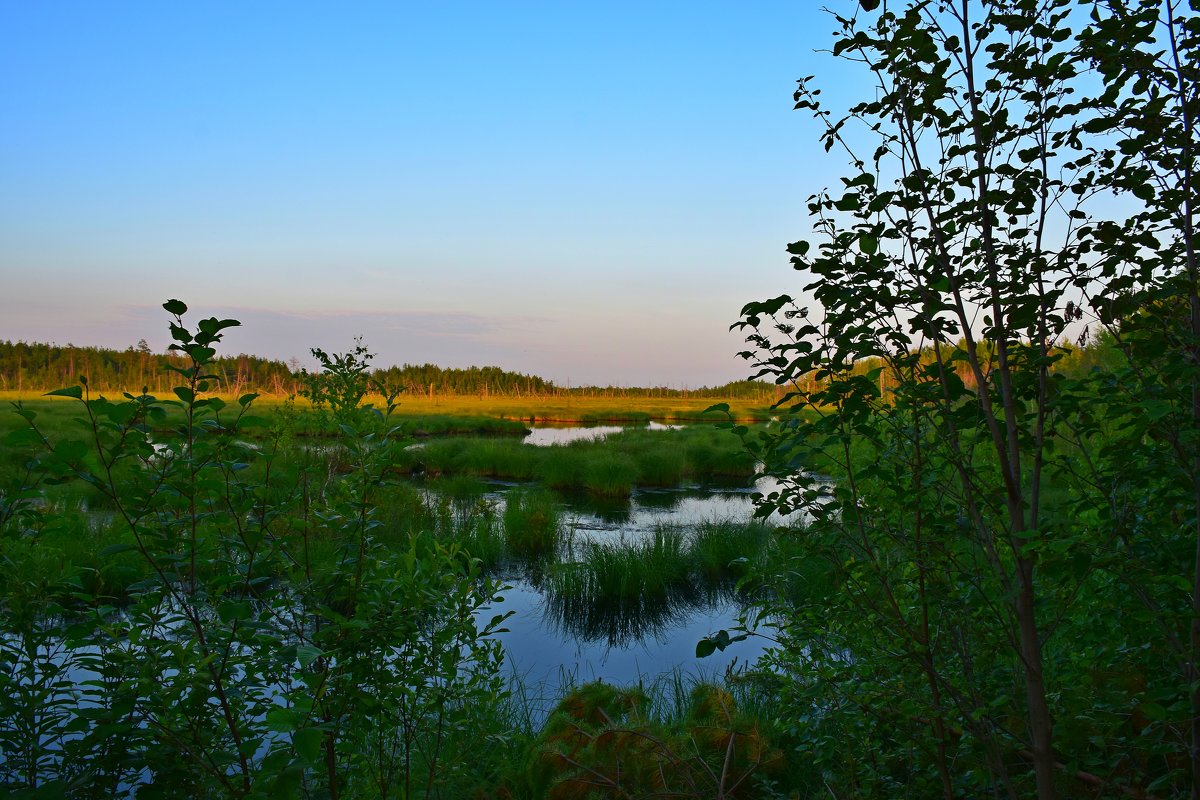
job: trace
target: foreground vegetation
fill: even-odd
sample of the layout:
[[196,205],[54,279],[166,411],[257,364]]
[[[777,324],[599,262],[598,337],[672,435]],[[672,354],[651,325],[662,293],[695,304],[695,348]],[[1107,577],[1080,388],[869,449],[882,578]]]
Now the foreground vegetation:
[[[631,464],[674,439],[711,456],[714,432],[639,431],[609,448],[534,448],[500,438],[435,440],[415,451],[406,448],[422,430],[479,432],[495,419],[397,419],[394,406],[363,406],[370,380],[364,351],[324,357],[327,369],[305,389],[308,406],[282,405],[259,417],[253,394],[228,402],[205,392],[216,382],[206,370],[226,321],[210,319],[185,328],[183,304],[171,301],[172,332],[189,362],[170,401],[143,395],[113,401],[92,395],[86,384],[52,393],[62,399],[16,405],[0,468],[0,602],[4,611],[0,645],[0,787],[30,797],[193,796],[489,796],[500,787],[516,796],[570,796],[588,770],[607,774],[609,791],[624,793],[658,773],[673,786],[704,787],[722,773],[745,793],[781,769],[765,728],[726,688],[676,679],[668,704],[665,692],[579,686],[547,717],[510,695],[501,674],[502,652],[494,636],[506,617],[488,609],[500,586],[487,570],[520,568],[553,585],[559,599],[605,611],[608,598],[564,579],[568,569],[612,570],[613,548],[587,548],[573,567],[544,565],[566,546],[559,500],[544,485],[512,493],[501,516],[472,475],[429,475],[425,489],[397,480],[410,455],[454,443],[470,453],[491,445],[527,453],[579,452],[602,466],[584,473],[611,477],[607,461]],[[696,535],[693,548],[650,570],[689,573],[728,593],[738,568],[715,536]],[[614,737],[660,744],[630,751],[617,766],[603,743]],[[635,549],[627,567],[650,575]],[[583,614],[563,613],[563,624],[579,626]],[[485,759],[476,751],[480,739],[494,741]],[[753,525],[758,548],[766,548],[765,529]]]
[[[1195,130],[1200,19],[1178,2],[1024,2],[862,3],[844,17],[835,52],[870,67],[879,91],[839,121],[803,81],[796,101],[824,126],[827,146],[847,149],[852,172],[837,190],[812,196],[817,240],[790,246],[813,302],[780,297],[747,305],[743,320],[758,375],[788,388],[778,425],[733,428],[779,488],[761,499],[760,513],[802,512],[804,530],[684,535],[666,529],[633,547],[588,546],[545,575],[566,618],[610,638],[747,568],[754,609],[777,627],[778,645],[746,680],[666,692],[589,685],[567,694],[542,727],[500,702],[498,616],[479,626],[497,589],[482,564],[515,556],[534,564],[559,545],[553,505],[542,491],[580,472],[585,490],[620,494],[642,474],[683,475],[688,456],[658,452],[644,469],[630,452],[555,471],[509,442],[469,442],[422,456],[450,498],[429,512],[381,502],[406,452],[388,423],[396,397],[383,385],[377,411],[361,408],[369,374],[361,351],[331,358],[304,389],[341,435],[290,464],[278,457],[288,432],[254,416],[251,395],[222,403],[204,394],[221,319],[185,329],[180,302],[167,303],[183,364],[173,403],[136,395],[114,404],[77,387],[57,393],[83,402],[85,442],[43,437],[32,410],[5,446],[26,452],[0,508],[6,566],[0,684],[4,789],[77,796],[318,796],[876,797],[1195,797],[1200,791],[1200,267],[1195,232],[1200,200]],[[53,483],[86,484],[85,528],[109,542],[110,577],[86,578],[55,554],[70,546],[72,523],[45,500]],[[468,478],[498,472],[540,479],[502,524],[471,512],[480,497]],[[737,645],[750,631],[727,629],[696,644],[699,656]],[[1089,323],[1101,348],[1066,346]],[[1090,371],[1054,368],[1088,350]],[[385,512],[407,520],[433,515],[413,528],[385,523]],[[867,160],[846,127],[862,123]],[[122,611],[106,587],[125,581]],[[1125,217],[1102,216],[1127,201]]]
[[[1195,125],[1200,94],[1200,6],[1193,2],[861,2],[859,13],[843,9],[833,52],[870,75],[876,89],[841,117],[828,112],[811,78],[800,83],[796,107],[813,112],[827,149],[845,154],[849,166],[840,184],[810,197],[813,232],[788,248],[805,281],[805,297],[782,296],[746,305],[742,321],[758,375],[791,387],[780,425],[745,437],[780,484],[759,510],[800,510],[811,520],[796,553],[804,563],[821,564],[833,580],[802,606],[776,604],[782,645],[769,657],[784,686],[779,721],[797,731],[833,797],[1197,797],[1200,793],[1200,257],[1200,167]],[[1091,371],[1058,368],[1095,344]]]

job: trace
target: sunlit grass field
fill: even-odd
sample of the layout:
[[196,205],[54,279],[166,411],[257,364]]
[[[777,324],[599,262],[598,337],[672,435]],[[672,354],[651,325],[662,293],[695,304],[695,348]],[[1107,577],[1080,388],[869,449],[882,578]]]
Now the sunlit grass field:
[[[772,415],[769,402],[712,397],[669,398],[582,396],[536,396],[422,395],[400,395],[395,413],[405,416],[481,416],[539,422],[587,424],[591,423],[657,421],[663,422],[720,421],[725,415],[715,412],[704,413],[713,405],[726,402],[737,421],[759,421],[769,419]],[[18,401],[68,407],[75,401],[58,398],[45,398],[40,392],[0,392],[0,404]],[[287,396],[262,394],[255,403],[260,413],[287,402]],[[383,405],[383,397],[369,395],[364,402]],[[118,392],[97,392],[113,399],[121,399]],[[303,408],[309,406],[304,398],[295,398],[297,406]],[[232,395],[218,395],[232,404],[237,399]],[[159,399],[174,399],[170,394],[161,394]]]

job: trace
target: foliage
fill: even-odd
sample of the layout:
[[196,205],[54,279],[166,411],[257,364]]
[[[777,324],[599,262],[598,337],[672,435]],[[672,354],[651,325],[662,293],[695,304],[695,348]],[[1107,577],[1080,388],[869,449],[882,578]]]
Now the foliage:
[[650,698],[639,689],[620,690],[597,682],[579,687],[561,701],[542,732],[544,747],[539,759],[539,779],[548,784],[547,798],[598,797],[641,798],[678,797],[749,798],[771,796],[762,779],[781,776],[785,761],[755,720],[739,713],[733,697],[721,688],[706,684],[696,684],[689,699],[687,717],[671,725],[654,719]]
[[[253,414],[255,394],[244,395],[231,405],[213,396],[215,347],[234,320],[203,319],[192,330],[183,323],[184,303],[168,301],[174,350],[186,360],[167,364],[180,381],[171,400],[128,394],[118,403],[92,394],[87,383],[49,393],[80,402],[84,439],[47,439],[33,410],[16,405],[28,426],[9,435],[5,446],[23,449],[29,464],[25,492],[40,493],[47,485],[81,480],[109,500],[120,538],[102,557],[136,558],[144,578],[127,586],[128,604],[119,612],[111,606],[104,582],[89,581],[45,543],[51,534],[34,506],[6,515],[0,534],[4,558],[14,570],[4,585],[0,661],[0,786],[81,797],[109,797],[136,791],[138,797],[409,796],[440,793],[463,768],[446,757],[466,758],[472,707],[500,693],[499,644],[487,636],[504,617],[476,625],[498,587],[478,574],[477,563],[423,530],[383,549],[377,503],[399,443],[387,426],[384,412],[355,405],[364,383],[362,351],[328,357],[326,368],[339,382],[327,395],[342,429],[335,472],[315,452],[296,469],[275,461],[287,435],[284,425],[268,429],[255,445],[247,437],[265,421]],[[55,595],[71,599],[72,609],[44,602]]]
[[[801,513],[808,521],[796,556],[823,565],[832,580],[813,586],[807,603],[774,605],[784,645],[775,664],[788,678],[786,716],[824,772],[831,793],[866,796],[1114,794],[1183,796],[1200,784],[1200,361],[1200,307],[1195,234],[1197,188],[1195,136],[1200,18],[1178,2],[915,0],[861,5],[869,13],[841,16],[833,54],[869,69],[877,89],[840,118],[825,110],[810,78],[800,82],[796,106],[816,115],[826,149],[848,153],[851,170],[840,186],[809,198],[816,240],[788,245],[812,302],[784,296],[745,306],[742,319],[758,374],[790,390],[778,405],[785,418],[764,435],[740,430],[780,489],[762,498],[761,513]],[[1099,329],[1108,354],[1084,368],[1055,369],[1072,357],[1067,341],[1086,323]]]

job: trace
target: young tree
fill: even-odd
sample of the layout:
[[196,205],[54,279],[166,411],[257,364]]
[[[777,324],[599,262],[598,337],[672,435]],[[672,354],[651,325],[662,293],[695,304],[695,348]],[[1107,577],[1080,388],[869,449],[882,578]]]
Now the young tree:
[[[865,13],[842,17],[833,55],[859,63],[877,82],[875,93],[840,118],[823,108],[810,78],[800,82],[795,101],[822,123],[825,148],[848,153],[851,169],[842,186],[810,197],[816,241],[790,244],[794,265],[810,278],[803,304],[786,296],[747,305],[742,314],[758,373],[793,389],[779,405],[791,413],[771,432],[750,442],[781,487],[763,499],[761,510],[805,513],[805,558],[828,558],[834,583],[803,611],[787,607],[783,635],[793,648],[785,667],[823,676],[818,687],[797,678],[798,700],[826,709],[808,721],[818,727],[856,725],[880,743],[870,758],[841,757],[836,774],[861,789],[865,780],[923,780],[910,759],[887,762],[888,748],[925,754],[945,798],[978,784],[1019,797],[1028,778],[1013,762],[1028,761],[1038,798],[1055,798],[1065,780],[1139,793],[1152,783],[1177,791],[1200,780],[1197,654],[1200,643],[1200,385],[1197,368],[1200,323],[1194,237],[1197,2],[1187,11],[1178,0],[911,0],[860,4]],[[1088,322],[1107,327],[1128,355],[1128,367],[1074,381],[1054,369],[1073,326]],[[1176,566],[1181,541],[1190,541],[1196,557],[1184,574]],[[1166,492],[1166,508],[1144,508],[1157,492]],[[869,358],[879,366],[864,376],[851,368]],[[1186,745],[1193,753],[1186,768],[1176,756]],[[1150,541],[1146,520],[1164,523]]]

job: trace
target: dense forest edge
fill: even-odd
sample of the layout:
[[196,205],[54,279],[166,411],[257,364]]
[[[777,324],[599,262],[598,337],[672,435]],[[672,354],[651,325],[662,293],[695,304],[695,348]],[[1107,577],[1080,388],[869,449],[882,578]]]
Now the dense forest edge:
[[[59,345],[50,343],[0,340],[0,391],[24,393],[46,392],[75,382],[83,374],[97,391],[138,392],[144,387],[159,393],[169,390],[169,380],[161,368],[164,363],[184,364],[178,353],[154,353],[144,340],[124,350],[92,346]],[[373,370],[374,377],[386,385],[401,387],[407,395],[469,395],[525,398],[542,397],[678,398],[708,397],[770,401],[777,393],[770,383],[744,380],[697,388],[604,386],[560,386],[545,378],[492,366],[449,368],[428,363],[395,365]],[[298,364],[246,354],[218,357],[212,367],[223,390],[236,395],[248,391],[280,395],[295,395],[303,389],[304,373]]]
[[[764,380],[743,380],[696,388],[605,386],[561,386],[539,376],[506,370],[494,366],[447,368],[428,363],[375,368],[371,374],[380,384],[398,388],[404,396],[467,396],[511,398],[730,399],[770,404],[785,396],[785,387]],[[164,365],[184,366],[185,359],[175,352],[154,353],[144,340],[124,350],[93,346],[0,340],[0,391],[21,394],[44,393],[75,382],[83,375],[95,391],[140,393],[143,388],[158,394],[170,390],[170,375]],[[297,364],[245,354],[215,357],[212,367],[217,390],[237,396],[246,392],[283,396],[302,394],[306,372]],[[1077,377],[1096,367],[1115,364],[1122,358],[1112,336],[1102,329],[1094,336],[1084,329],[1075,342],[1060,344],[1054,371]],[[862,358],[850,366],[850,374],[865,375],[883,366],[882,358]],[[974,379],[965,362],[958,363],[961,377],[969,383]],[[810,386],[816,381],[815,372],[800,378],[801,383]],[[926,363],[936,360],[932,348],[921,354]]]

